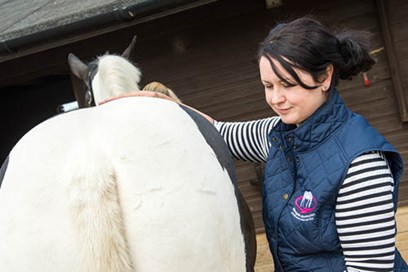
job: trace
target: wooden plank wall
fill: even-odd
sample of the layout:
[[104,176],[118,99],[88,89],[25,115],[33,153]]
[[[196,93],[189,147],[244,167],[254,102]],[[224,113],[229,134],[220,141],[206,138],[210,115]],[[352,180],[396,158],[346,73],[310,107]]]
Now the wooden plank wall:
[[[408,125],[400,123],[395,95],[390,77],[385,51],[381,49],[384,45],[374,1],[367,0],[353,1],[323,1],[319,0],[305,1],[285,0],[283,6],[277,9],[267,10],[262,7],[257,7],[227,18],[220,17],[217,21],[195,26],[191,29],[183,29],[162,37],[160,42],[156,40],[144,41],[140,52],[163,52],[159,55],[149,54],[147,59],[140,55],[138,60],[144,72],[146,82],[155,79],[166,84],[176,92],[185,103],[205,112],[219,120],[234,121],[266,117],[273,114],[264,102],[263,91],[259,78],[256,56],[258,44],[277,20],[309,13],[319,16],[332,27],[346,26],[371,31],[373,35],[373,49],[379,49],[375,56],[378,62],[374,69],[368,73],[371,84],[368,88],[364,86],[362,75],[357,76],[354,80],[340,83],[339,88],[347,105],[353,110],[363,115],[401,151],[405,159],[405,167],[408,161]],[[251,181],[257,180],[255,165],[251,163],[236,162],[239,184],[253,212],[258,232],[263,232],[261,209],[261,194],[259,188],[251,185]],[[404,175],[402,181],[400,200],[401,205],[408,205],[408,177]],[[170,54],[165,50],[160,51],[164,44],[173,44]]]
[[408,24],[408,1],[400,0],[393,0],[389,1],[384,1],[385,5],[385,9],[388,16],[389,30],[392,41],[393,41],[392,48],[394,50],[398,60],[397,68],[399,71],[399,75],[401,78],[401,83],[403,91],[403,95],[405,99],[406,106],[408,109],[408,32],[406,28]]
[[[407,28],[408,24],[408,1],[404,0],[390,0],[386,2],[386,10],[388,14],[391,35],[395,52],[397,56],[399,64],[398,68],[400,72],[402,86],[406,103],[408,103],[408,32]],[[400,205],[408,205],[408,166],[408,124],[399,124],[394,120],[389,123],[381,125],[386,132],[389,139],[398,147],[399,151],[403,154],[405,162],[405,172],[400,189]],[[390,127],[393,123],[395,127]],[[383,123],[387,123],[386,119]]]

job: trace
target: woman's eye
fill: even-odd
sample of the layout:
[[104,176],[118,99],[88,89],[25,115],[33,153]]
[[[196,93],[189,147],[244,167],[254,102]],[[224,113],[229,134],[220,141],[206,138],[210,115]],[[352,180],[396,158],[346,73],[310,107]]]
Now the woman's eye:
[[289,82],[282,82],[282,86],[285,88],[290,88],[296,86],[297,84]]

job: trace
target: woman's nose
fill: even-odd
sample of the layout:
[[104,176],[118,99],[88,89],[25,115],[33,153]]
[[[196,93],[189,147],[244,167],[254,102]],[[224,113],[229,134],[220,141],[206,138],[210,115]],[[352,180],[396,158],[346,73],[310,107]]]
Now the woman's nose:
[[272,91],[271,91],[268,96],[267,99],[270,105],[271,104],[279,104],[284,102],[285,100],[285,98],[283,94],[280,90],[276,89]]

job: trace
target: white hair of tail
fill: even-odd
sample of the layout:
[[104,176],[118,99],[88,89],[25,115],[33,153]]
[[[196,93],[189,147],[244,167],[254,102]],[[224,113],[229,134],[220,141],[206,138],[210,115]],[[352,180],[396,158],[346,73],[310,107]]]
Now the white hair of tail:
[[117,55],[103,55],[97,59],[97,72],[92,81],[92,87],[96,105],[105,100],[114,97],[119,96],[127,92],[139,90],[139,83],[141,76],[141,71],[139,69],[126,59]]

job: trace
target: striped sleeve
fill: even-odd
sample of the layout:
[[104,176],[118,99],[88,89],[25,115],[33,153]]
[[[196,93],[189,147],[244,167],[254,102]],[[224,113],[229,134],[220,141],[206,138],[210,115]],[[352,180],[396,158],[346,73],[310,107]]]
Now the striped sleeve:
[[335,216],[336,218],[336,225],[346,262],[347,271],[376,271],[380,272],[393,271],[394,264],[395,242],[396,231],[393,198],[394,181],[390,170],[382,153],[375,152],[365,154],[355,159],[351,164],[347,174],[346,178],[341,187],[337,199]]
[[224,139],[233,156],[237,159],[246,161],[257,162],[266,162],[270,146],[268,135],[270,131],[276,124],[279,120],[279,117],[272,117],[253,121],[241,122],[225,122],[215,121],[214,125]]

